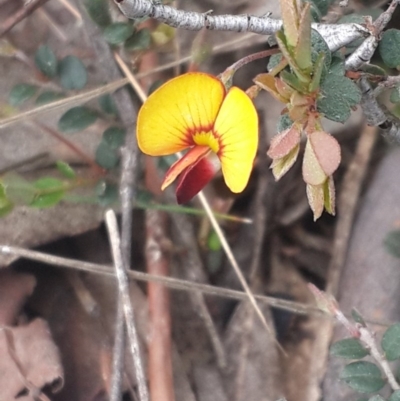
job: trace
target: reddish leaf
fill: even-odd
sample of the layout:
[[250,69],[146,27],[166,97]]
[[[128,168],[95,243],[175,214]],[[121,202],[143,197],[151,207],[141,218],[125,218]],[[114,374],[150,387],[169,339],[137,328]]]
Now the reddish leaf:
[[309,140],[311,144],[314,151],[315,155],[318,160],[321,167],[327,176],[331,176],[335,172],[339,165],[341,160],[341,151],[340,146],[336,139],[331,135],[325,132],[321,131],[317,131],[309,135]]
[[293,124],[292,127],[280,133],[272,138],[269,150],[268,149],[267,155],[273,159],[281,158],[287,155],[299,144],[300,140],[300,135],[301,135],[299,127]]

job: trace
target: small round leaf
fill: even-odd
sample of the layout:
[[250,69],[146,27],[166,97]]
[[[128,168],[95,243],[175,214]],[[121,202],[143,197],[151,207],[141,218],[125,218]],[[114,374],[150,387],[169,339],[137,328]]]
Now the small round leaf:
[[353,81],[346,77],[330,73],[328,73],[321,85],[321,92],[320,97],[317,102],[317,107],[318,111],[324,114],[327,119],[338,122],[345,122],[350,115],[351,107],[359,103],[361,99],[361,93],[359,88]]
[[385,351],[386,357],[389,361],[392,361],[400,358],[400,322],[389,327],[384,334],[382,338],[381,345],[383,350]]
[[378,47],[380,54],[385,65],[391,68],[395,68],[400,66],[400,30],[394,29],[389,29],[384,32],[381,40]]
[[117,165],[119,161],[119,156],[117,152],[106,142],[103,140],[99,145],[97,148],[95,158],[97,163],[102,167],[106,169],[111,169],[117,166]]
[[57,72],[57,59],[53,51],[46,45],[41,45],[38,49],[35,54],[35,63],[37,67],[42,73],[48,77],[52,78],[56,76]]
[[345,381],[347,385],[356,391],[363,393],[369,393],[378,391],[385,385],[385,381],[382,377],[382,375],[378,367],[374,364],[370,362],[362,361],[357,361],[359,362],[354,362],[346,366],[341,373],[340,378]]
[[125,129],[117,127],[108,127],[103,133],[103,141],[107,143],[111,148],[115,150],[119,148],[125,143],[125,139],[126,133]]
[[59,64],[59,68],[58,72],[59,74],[61,84],[64,88],[69,90],[82,89],[86,85],[87,81],[87,73],[86,68],[80,59],[74,56],[67,56],[61,60]]
[[57,92],[50,91],[46,91],[42,93],[36,98],[35,103],[37,105],[41,105],[53,102],[61,99],[65,97],[64,94]]
[[104,37],[107,42],[114,45],[120,44],[129,38],[133,34],[134,30],[133,26],[128,23],[118,22],[110,25],[104,30]]
[[111,95],[107,94],[100,97],[99,96],[98,102],[101,109],[107,114],[114,115],[112,116],[116,116],[118,115],[118,111],[116,107],[115,103]]
[[58,203],[63,197],[65,192],[64,190],[62,181],[51,177],[47,177],[37,180],[34,184],[34,188],[38,191],[34,199],[30,205],[34,207],[41,208],[49,207],[53,206]]
[[37,87],[33,85],[22,83],[24,84],[18,84],[13,87],[9,95],[9,99],[8,99],[11,106],[18,106],[29,99],[36,93],[37,89]]
[[59,130],[65,133],[74,133],[85,129],[91,125],[95,122],[98,116],[95,111],[83,106],[78,106],[69,110],[62,115],[58,123]]
[[124,44],[125,48],[132,51],[143,50],[150,48],[152,39],[151,38],[151,32],[149,29],[145,28],[138,31],[131,36]]
[[105,27],[111,24],[111,18],[109,10],[109,0],[87,0],[83,3],[89,15],[94,22],[101,27]]
[[367,349],[363,347],[359,340],[355,338],[349,338],[337,342],[332,345],[330,349],[330,354],[335,356],[340,357],[347,359],[360,359],[368,355],[369,353]]

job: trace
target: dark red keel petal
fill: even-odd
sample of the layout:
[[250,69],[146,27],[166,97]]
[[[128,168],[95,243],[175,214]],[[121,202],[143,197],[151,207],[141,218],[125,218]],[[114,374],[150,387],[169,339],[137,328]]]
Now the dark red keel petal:
[[218,170],[217,166],[210,160],[208,158],[204,157],[184,170],[179,177],[176,189],[176,195],[178,204],[186,203],[190,200],[206,186],[210,181]]

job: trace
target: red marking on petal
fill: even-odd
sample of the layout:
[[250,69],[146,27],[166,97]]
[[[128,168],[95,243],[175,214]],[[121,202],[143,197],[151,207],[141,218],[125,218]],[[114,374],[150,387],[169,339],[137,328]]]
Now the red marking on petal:
[[200,159],[210,152],[209,146],[195,146],[189,150],[184,156],[172,165],[169,169],[166,174],[163,182],[161,188],[163,190],[173,182],[185,169],[191,165],[196,163]]
[[187,203],[209,183],[218,170],[217,166],[204,156],[194,164],[186,168],[179,177],[176,192],[177,200],[178,204]]

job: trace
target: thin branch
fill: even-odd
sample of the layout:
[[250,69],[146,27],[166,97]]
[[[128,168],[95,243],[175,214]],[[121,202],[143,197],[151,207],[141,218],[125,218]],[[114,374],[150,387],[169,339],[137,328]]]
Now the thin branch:
[[[269,35],[274,33],[281,29],[283,21],[270,18],[267,16],[259,17],[248,15],[211,15],[211,12],[204,13],[190,12],[175,9],[172,7],[161,4],[156,4],[149,0],[114,0],[125,16],[132,19],[146,17],[151,17],[159,21],[176,28],[181,28],[189,30],[198,30],[205,28],[212,30],[240,32],[251,32],[265,35]],[[313,24],[313,28],[318,31],[323,36],[331,51],[335,51],[349,43],[361,37],[369,36],[370,32],[365,28],[358,24],[351,23],[349,24],[334,25],[320,24]]]
[[360,105],[368,125],[379,127],[382,131],[384,136],[393,141],[400,142],[400,120],[391,114],[384,106],[379,104],[375,96],[371,85],[366,78],[362,77],[359,82],[359,85],[361,89],[362,97]]
[[[10,256],[20,257],[44,263],[50,265],[78,270],[110,277],[116,277],[109,265],[103,265],[66,258],[27,249],[5,245],[0,245],[0,253]],[[153,275],[133,270],[128,270],[127,274],[130,279],[145,282],[151,281],[161,283],[170,288],[189,292],[198,291],[204,294],[232,299],[239,300],[248,300],[247,294],[241,291],[233,290],[179,279],[170,277],[165,277]],[[311,315],[324,316],[320,309],[313,306],[262,295],[254,295],[257,300],[275,308],[289,311],[301,315]],[[374,322],[376,324],[387,326],[390,324]]]
[[134,313],[129,294],[129,287],[127,273],[127,266],[124,266],[124,262],[121,251],[121,243],[118,230],[117,220],[115,214],[112,210],[108,210],[105,215],[106,224],[108,230],[110,243],[114,262],[120,296],[122,300],[125,319],[125,323],[128,335],[130,345],[130,349],[134,364],[136,377],[138,384],[138,389],[140,401],[149,401],[149,397],[147,387],[140,351],[139,342],[134,319]]
[[381,37],[381,33],[390,21],[396,8],[398,4],[398,0],[392,0],[392,1],[387,10],[379,15],[379,17],[371,24],[367,24],[367,27],[371,33],[371,36],[364,40],[364,42],[347,58],[345,62],[345,68],[348,70],[356,71],[364,65],[369,63],[379,43]]
[[12,15],[5,20],[0,28],[0,38],[9,31],[17,24],[25,18],[31,14],[37,9],[43,5],[50,0],[31,0],[27,5],[23,6]]

